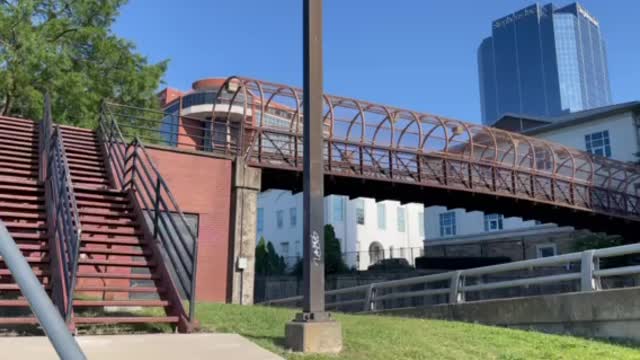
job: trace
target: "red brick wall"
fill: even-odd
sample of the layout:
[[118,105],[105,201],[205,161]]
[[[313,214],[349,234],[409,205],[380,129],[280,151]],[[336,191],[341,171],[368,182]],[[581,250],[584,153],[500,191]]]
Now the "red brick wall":
[[173,151],[148,148],[149,154],[158,166],[161,173],[167,182],[179,205],[184,213],[195,213],[199,215],[199,224],[197,284],[196,294],[198,301],[206,301],[225,302],[227,298],[227,292],[229,244],[232,162],[229,160]]

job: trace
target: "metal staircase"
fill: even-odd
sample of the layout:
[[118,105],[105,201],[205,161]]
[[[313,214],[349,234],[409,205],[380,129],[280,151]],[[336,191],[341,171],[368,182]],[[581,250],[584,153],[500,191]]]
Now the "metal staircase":
[[[183,332],[192,331],[196,323],[194,316],[196,258],[197,238],[187,227],[184,216],[152,159],[138,140],[126,143],[114,122],[103,119],[100,132],[53,124],[50,109],[45,105],[45,118],[39,125],[30,120],[0,117],[0,218],[72,332],[79,327],[121,324],[169,324]],[[15,325],[35,325],[39,322],[31,312],[9,270],[0,257],[0,328]]]

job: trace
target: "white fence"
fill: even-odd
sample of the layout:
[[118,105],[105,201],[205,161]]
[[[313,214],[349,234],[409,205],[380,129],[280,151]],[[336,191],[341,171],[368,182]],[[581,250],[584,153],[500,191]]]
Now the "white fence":
[[[635,254],[640,256],[640,244],[629,245],[572,253],[550,257],[508,263],[424,276],[383,282],[325,292],[327,309],[355,312],[363,312],[378,311],[391,308],[418,306],[414,303],[407,306],[407,300],[420,299],[420,304],[438,304],[445,303],[456,304],[465,302],[468,294],[501,289],[565,283],[578,283],[578,291],[602,291],[602,280],[611,277],[640,274],[640,265],[622,266],[612,266],[602,270],[600,266],[603,259]],[[300,305],[303,296],[292,297],[267,301],[260,304],[295,307]],[[533,270],[538,270],[535,276],[506,279],[500,279],[500,274],[517,271],[533,273]],[[492,276],[498,279],[491,281]]]

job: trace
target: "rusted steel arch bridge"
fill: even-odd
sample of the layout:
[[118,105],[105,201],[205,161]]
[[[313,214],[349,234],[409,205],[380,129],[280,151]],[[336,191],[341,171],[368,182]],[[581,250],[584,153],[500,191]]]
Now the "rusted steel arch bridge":
[[[640,197],[637,189],[640,182],[640,167],[598,156],[540,139],[438,116],[338,96],[324,95],[324,121],[326,188],[328,193],[396,200],[496,212],[606,232],[633,235],[640,227]],[[227,79],[213,102],[212,127],[214,149],[242,155],[248,165],[263,168],[263,189],[274,188],[301,191],[303,104],[302,89],[246,78],[232,77]]]

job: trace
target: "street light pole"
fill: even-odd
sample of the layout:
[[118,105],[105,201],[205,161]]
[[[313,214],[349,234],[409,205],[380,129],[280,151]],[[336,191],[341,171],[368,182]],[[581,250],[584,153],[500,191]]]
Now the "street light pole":
[[303,0],[303,80],[304,84],[303,105],[303,157],[304,162],[303,195],[303,235],[304,257],[303,264],[304,282],[303,311],[297,314],[294,320],[285,326],[287,346],[295,351],[311,353],[338,353],[342,347],[342,337],[340,324],[332,320],[330,314],[325,311],[324,246],[324,166],[323,87],[322,46],[322,0]]
[[325,311],[324,286],[324,181],[323,154],[323,98],[322,33],[322,0],[304,0],[304,23],[303,27],[304,39],[303,70],[304,74],[303,113],[303,153],[304,159],[303,200],[304,276],[305,285],[304,290],[303,316],[310,320],[323,320],[327,318]]

